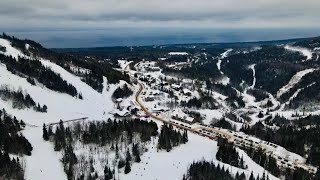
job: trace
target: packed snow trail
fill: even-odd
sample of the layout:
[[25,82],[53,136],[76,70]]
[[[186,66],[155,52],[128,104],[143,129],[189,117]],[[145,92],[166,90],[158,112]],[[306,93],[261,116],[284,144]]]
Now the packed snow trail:
[[252,85],[248,88],[253,89],[255,87],[256,81],[256,77],[255,64],[251,65],[250,64],[249,68],[252,69],[253,73],[253,80]]
[[222,59],[226,58],[228,55],[232,50],[233,49],[228,49],[228,50],[221,54],[219,59],[216,65],[217,65],[217,67],[221,74],[225,74],[221,71],[221,65]]
[[28,180],[66,180],[67,177],[64,171],[62,162],[60,160],[62,157],[60,152],[55,152],[54,150],[53,143],[48,141],[44,141],[42,137],[42,127],[35,128],[27,127],[22,133],[29,141],[33,147],[32,156],[25,156],[26,161],[25,178]]
[[298,52],[302,54],[307,57],[307,59],[303,61],[306,61],[312,59],[312,53],[309,49],[300,47],[295,47],[287,45],[284,47],[284,48],[288,50]]
[[[219,60],[218,58],[218,63],[217,61],[216,65],[221,75],[225,75],[224,74],[221,69],[221,67],[222,59],[226,58],[228,55],[232,50],[233,49],[228,49],[228,50],[221,54]],[[225,76],[218,82],[220,83],[224,85],[225,85],[229,84],[230,80],[230,78]]]
[[303,88],[300,88],[294,92],[294,94],[290,97],[288,101],[281,105],[280,109],[277,111],[283,111],[285,107],[285,105],[289,105],[292,100],[293,102],[294,98],[296,98],[301,91],[314,85],[316,83],[314,82],[312,83],[307,86]]
[[305,75],[314,71],[318,69],[310,68],[312,69],[307,69],[297,72],[290,80],[288,84],[284,86],[279,90],[278,91],[276,97],[279,98],[285,93],[293,87],[298,83],[300,82],[300,81]]

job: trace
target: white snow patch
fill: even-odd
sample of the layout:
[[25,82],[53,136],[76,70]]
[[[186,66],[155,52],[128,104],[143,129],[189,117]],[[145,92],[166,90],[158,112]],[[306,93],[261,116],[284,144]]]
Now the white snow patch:
[[25,47],[28,51],[30,47],[30,45],[26,43],[25,46]]
[[189,55],[189,53],[185,52],[170,52],[167,54],[173,56],[176,55]]
[[221,57],[222,59],[227,57],[232,50],[233,49],[228,49],[228,50],[221,54]]

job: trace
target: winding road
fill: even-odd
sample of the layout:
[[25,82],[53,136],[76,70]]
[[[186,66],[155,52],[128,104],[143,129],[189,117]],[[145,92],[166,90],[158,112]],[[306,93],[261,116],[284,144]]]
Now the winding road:
[[240,148],[252,146],[256,149],[260,148],[264,149],[267,153],[272,155],[277,161],[279,166],[294,169],[301,168],[311,173],[316,173],[317,168],[308,164],[298,159],[287,158],[287,156],[292,153],[286,150],[287,149],[282,148],[283,153],[279,154],[274,152],[277,148],[281,148],[281,147],[272,143],[260,140],[252,140],[257,138],[250,139],[250,136],[245,134],[225,129],[213,127],[197,123],[192,125],[183,122],[170,119],[163,118],[155,115],[146,108],[141,99],[141,95],[145,89],[145,85],[136,78],[130,73],[129,64],[122,70],[126,72],[130,75],[130,77],[136,81],[139,87],[138,91],[136,92],[135,99],[136,102],[144,112],[145,114],[149,116],[153,119],[165,123],[170,124],[175,127],[186,130],[193,133],[215,140],[218,136],[226,139],[231,142],[234,142],[234,145]]

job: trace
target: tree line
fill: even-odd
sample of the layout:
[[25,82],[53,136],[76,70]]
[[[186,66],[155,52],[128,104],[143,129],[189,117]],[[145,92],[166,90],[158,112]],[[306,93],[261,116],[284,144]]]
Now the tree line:
[[[229,170],[223,166],[221,168],[220,164],[216,165],[212,162],[205,161],[203,160],[204,161],[193,162],[188,169],[186,174],[184,175],[182,179],[185,180],[247,180],[248,178],[242,171],[242,173],[236,172],[237,173],[233,176]],[[261,177],[257,176],[257,177],[254,176],[252,172],[251,171],[250,177],[249,175],[249,180],[269,180],[269,177],[264,172]]]
[[229,143],[226,139],[220,138],[218,138],[218,145],[219,147],[216,155],[216,159],[224,163],[230,164],[232,166],[238,167],[242,169],[246,169],[247,167],[244,162],[243,157],[244,156],[240,157],[238,152],[236,150],[232,143]]
[[122,98],[126,98],[132,95],[133,93],[133,91],[132,90],[128,88],[127,84],[124,84],[123,87],[119,87],[113,92],[112,97],[114,99]]
[[15,91],[11,89],[7,86],[1,86],[0,89],[0,97],[6,101],[9,100],[13,101],[12,102],[12,107],[15,108],[21,109],[28,108],[32,108],[36,111],[41,112],[47,112],[47,106],[45,105],[41,106],[38,102],[37,104],[28,93],[23,93],[21,89],[20,89],[17,91]]
[[74,97],[79,95],[75,87],[67,82],[61,78],[62,77],[54,72],[49,68],[44,67],[40,61],[36,60],[31,60],[26,58],[20,57],[19,56],[17,60],[11,57],[0,54],[0,62],[5,64],[7,68],[7,70],[15,74],[25,77],[33,79],[35,79],[41,83],[46,87],[51,90],[69,94],[69,95],[74,96]]
[[184,144],[188,142],[188,137],[187,132],[185,129],[182,133],[179,131],[174,129],[172,125],[167,125],[165,124],[161,126],[161,130],[158,141],[158,149],[164,149],[168,152],[170,152],[173,148],[173,147],[177,146],[181,144]]

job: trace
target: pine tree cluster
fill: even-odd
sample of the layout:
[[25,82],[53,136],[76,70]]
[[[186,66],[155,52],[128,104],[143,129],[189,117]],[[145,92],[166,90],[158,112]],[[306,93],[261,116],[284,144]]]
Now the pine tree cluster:
[[244,173],[240,174],[239,176],[238,172],[235,178],[231,175],[229,170],[222,167],[220,167],[219,163],[217,166],[212,162],[204,161],[200,161],[198,162],[193,162],[188,169],[187,174],[183,175],[183,180],[246,180],[246,177]]
[[10,158],[8,154],[20,154],[31,155],[32,147],[28,140],[21,134],[18,132],[25,127],[25,123],[21,120],[22,121],[18,121],[15,116],[12,118],[3,108],[0,112],[0,179],[11,179],[24,180],[24,171],[20,164],[19,158]]
[[177,130],[174,129],[172,125],[168,125],[164,124],[163,126],[162,124],[161,130],[158,141],[158,149],[164,149],[168,152],[169,152],[173,149],[172,148],[181,144],[184,144],[188,142],[188,137],[187,132],[185,129],[182,133]]
[[0,151],[0,179],[11,179],[20,180],[24,180],[24,171],[19,162],[20,161],[18,157],[16,159],[14,158],[10,158],[8,153]]
[[132,90],[129,89],[126,83],[123,87],[118,87],[114,92],[112,95],[112,98],[116,99],[121,98],[126,98],[132,95],[133,94]]
[[218,144],[219,148],[216,155],[216,159],[223,162],[224,163],[230,164],[230,165],[244,169],[246,169],[247,168],[245,164],[244,165],[243,157],[240,157],[238,152],[236,150],[232,143],[229,143],[226,139],[220,138],[218,140]]
[[39,102],[37,105],[35,102],[29,94],[21,92],[23,91],[21,90],[15,91],[6,86],[1,86],[0,89],[0,97],[6,101],[9,100],[13,101],[12,102],[12,107],[15,108],[21,109],[28,108],[32,108],[36,111],[41,112],[47,112],[47,107],[46,105],[40,106]]
[[261,149],[256,150],[251,147],[246,149],[245,150],[251,159],[275,176],[279,177],[281,173],[281,169],[277,164],[277,160],[274,158],[273,158],[271,154],[269,155],[267,155],[265,151],[260,148]]
[[31,155],[32,147],[28,140],[21,134],[19,132],[25,125],[26,124],[22,121],[18,121],[15,116],[13,118],[3,109],[4,110],[0,110],[0,146],[1,150],[2,150],[8,153],[18,154],[22,154]]

